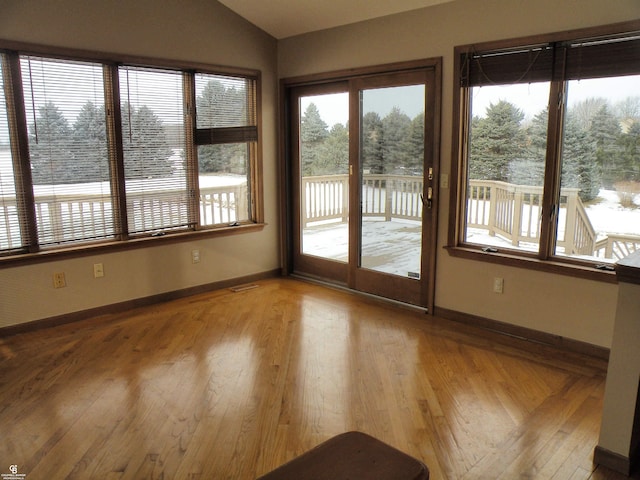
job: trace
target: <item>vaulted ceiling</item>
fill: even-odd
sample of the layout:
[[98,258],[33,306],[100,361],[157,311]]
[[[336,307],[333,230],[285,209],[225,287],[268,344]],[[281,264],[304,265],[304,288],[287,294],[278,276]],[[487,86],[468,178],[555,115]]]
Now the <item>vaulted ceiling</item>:
[[277,39],[352,23],[393,14],[449,2],[455,0],[218,0],[223,4]]

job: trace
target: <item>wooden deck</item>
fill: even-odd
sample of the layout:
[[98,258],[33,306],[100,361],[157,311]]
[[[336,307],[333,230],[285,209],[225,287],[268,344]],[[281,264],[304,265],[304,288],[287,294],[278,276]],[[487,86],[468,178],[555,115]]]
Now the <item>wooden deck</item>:
[[480,330],[353,294],[290,279],[258,281],[257,287],[236,292],[227,289],[122,313],[0,339],[0,470],[15,464],[27,479],[252,479],[271,470],[334,435],[351,430],[361,430],[425,462],[433,479],[566,479],[618,480],[624,477],[592,464],[593,450],[598,440],[606,366],[604,361]]

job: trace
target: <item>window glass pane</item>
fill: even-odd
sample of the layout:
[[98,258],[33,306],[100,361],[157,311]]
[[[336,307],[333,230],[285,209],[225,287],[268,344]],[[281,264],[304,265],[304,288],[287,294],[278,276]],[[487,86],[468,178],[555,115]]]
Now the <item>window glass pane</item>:
[[609,262],[613,262],[625,257],[640,248],[640,96],[638,92],[640,75],[608,78],[568,81],[567,111],[565,118],[563,137],[561,191],[556,254]]
[[252,220],[250,180],[252,162],[255,157],[256,147],[255,136],[248,142],[243,133],[236,129],[219,136],[220,129],[239,127],[256,127],[254,80],[226,76],[198,73],[195,77],[196,103],[196,122],[197,128],[212,134],[208,136],[207,145],[198,145],[198,172],[200,195],[200,224],[204,226],[225,225]]
[[548,111],[549,82],[540,83],[478,87],[471,88],[470,132],[468,154],[468,186],[466,194],[466,208],[464,240],[470,243],[537,252],[539,247],[540,227],[540,211],[543,193]]
[[25,107],[29,132],[29,149],[35,200],[39,244],[43,246],[110,237],[115,233],[111,196],[110,177],[104,102],[103,67],[99,64],[65,61],[25,56],[20,59],[24,89]]
[[421,198],[424,187],[424,128],[426,88],[424,84],[366,89],[360,91],[360,123],[361,127],[360,150],[360,252],[359,267],[414,279],[421,279],[423,202]]
[[254,81],[250,79],[198,73],[195,77],[197,121],[196,128],[212,128],[250,126],[256,124],[254,100]]
[[346,263],[349,255],[348,202],[349,188],[349,136],[348,127],[349,105],[349,93],[338,93],[304,96],[299,98],[300,159],[299,157],[300,185],[300,237],[302,253]]
[[20,221],[16,199],[16,190],[14,180],[13,162],[10,141],[7,106],[5,101],[4,88],[4,76],[2,59],[0,55],[0,97],[0,251],[5,251],[22,248],[24,242],[20,227]]
[[139,68],[123,66],[119,70],[121,101],[123,146],[128,225],[129,233],[152,232],[169,229],[182,228],[193,223],[193,216],[190,210],[185,157],[185,143],[183,107],[183,78],[181,72]]
[[230,224],[250,219],[248,178],[249,160],[251,145],[243,143],[235,144],[205,145],[198,147],[198,157],[200,169],[199,179],[200,199],[200,221],[202,225]]

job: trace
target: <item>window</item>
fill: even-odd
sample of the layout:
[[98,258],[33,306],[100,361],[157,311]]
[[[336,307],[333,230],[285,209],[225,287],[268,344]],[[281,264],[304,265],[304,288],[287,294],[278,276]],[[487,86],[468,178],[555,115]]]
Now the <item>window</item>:
[[256,100],[255,84],[245,79],[206,74],[195,74],[196,106],[196,136],[200,194],[202,199],[200,211],[200,225],[232,224],[248,220],[251,216],[250,180],[251,166],[250,160],[256,148],[257,135]]
[[184,115],[183,109],[184,103],[182,72],[124,66],[119,68],[121,117],[127,216],[128,233],[155,232],[188,227],[194,224],[189,207],[190,202],[187,175]]
[[603,29],[583,35],[550,36],[548,43],[530,43],[526,40],[460,47],[456,48],[459,118],[454,144],[454,173],[459,179],[457,187],[452,193],[459,207],[452,210],[449,244],[453,254],[490,252],[494,261],[498,257],[552,261],[570,266],[596,266],[603,268],[640,248],[640,99],[637,88],[640,83],[640,26],[636,22],[628,32],[603,33]]
[[0,172],[0,253],[3,262],[29,253],[62,250],[67,247],[111,245],[133,238],[153,238],[176,232],[214,231],[261,223],[257,111],[258,73],[248,71],[228,73],[207,72],[201,68],[154,66],[147,60],[140,60],[144,66],[129,63],[118,65],[111,60],[60,57],[37,53],[38,47],[29,46],[35,53],[0,51]]
[[17,156],[18,147],[17,143],[10,133],[10,127],[15,124],[15,115],[8,108],[8,103],[5,98],[9,99],[12,97],[11,80],[7,58],[2,54],[0,65],[0,88],[5,94],[0,101],[0,252],[18,252],[28,247],[28,234],[22,230],[26,222],[24,210],[19,206],[23,198],[20,191],[20,185],[16,185],[16,178],[20,178],[19,171],[14,172],[15,157]]
[[116,231],[111,201],[110,171],[105,117],[103,71],[101,64],[64,61],[22,55],[20,62],[24,95],[24,104],[28,128],[29,156],[37,225],[37,244],[42,247],[64,244],[68,242],[113,238]]

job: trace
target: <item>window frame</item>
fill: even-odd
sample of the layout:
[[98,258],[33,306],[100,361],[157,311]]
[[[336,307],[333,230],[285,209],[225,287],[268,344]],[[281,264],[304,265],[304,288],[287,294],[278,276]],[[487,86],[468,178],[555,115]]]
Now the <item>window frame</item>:
[[[262,167],[261,82],[261,72],[253,69],[217,66],[210,64],[95,52],[83,50],[53,47],[5,40],[0,40],[0,53],[6,56],[9,72],[4,72],[11,85],[6,85],[8,100],[14,105],[8,106],[14,127],[9,128],[15,165],[20,169],[19,181],[16,185],[16,199],[24,209],[25,229],[30,237],[20,250],[8,250],[0,253],[0,267],[37,263],[114,251],[120,251],[177,242],[258,231],[264,228],[264,213]],[[102,64],[105,72],[105,107],[112,109],[113,121],[107,121],[110,138],[117,146],[111,154],[113,208],[116,222],[126,227],[127,216],[122,145],[120,98],[118,79],[118,66],[128,66],[181,72],[184,78],[191,78],[184,83],[186,145],[185,162],[188,168],[188,188],[192,190],[194,208],[199,209],[199,197],[194,84],[196,73],[236,77],[253,82],[253,97],[255,104],[255,134],[249,161],[248,197],[251,218],[243,223],[203,225],[197,220],[195,224],[183,229],[161,231],[159,235],[150,233],[130,235],[126,230],[113,238],[96,241],[79,241],[53,247],[39,248],[37,241],[33,191],[28,150],[28,120],[25,115],[21,80],[18,74],[21,54],[66,61],[94,62]]]
[[[584,278],[613,283],[617,282],[612,264],[601,265],[594,261],[556,255],[554,249],[556,244],[557,216],[542,215],[540,242],[537,253],[511,249],[486,249],[487,245],[467,243],[464,239],[466,220],[466,201],[470,121],[470,95],[473,85],[464,86],[463,57],[470,52],[496,52],[529,48],[533,46],[566,43],[597,38],[630,35],[637,36],[640,30],[640,21],[632,21],[612,25],[541,35],[454,47],[454,76],[452,128],[452,159],[449,222],[446,249],[450,256]],[[564,106],[549,109],[542,212],[554,211],[556,200],[559,196],[560,183],[562,135],[564,116]],[[565,98],[568,79],[550,73],[550,98]]]

